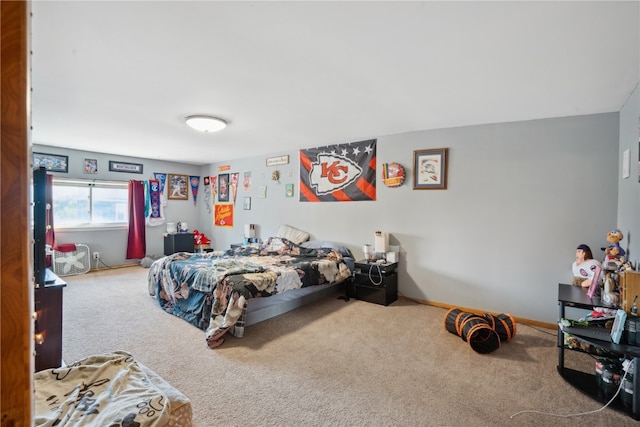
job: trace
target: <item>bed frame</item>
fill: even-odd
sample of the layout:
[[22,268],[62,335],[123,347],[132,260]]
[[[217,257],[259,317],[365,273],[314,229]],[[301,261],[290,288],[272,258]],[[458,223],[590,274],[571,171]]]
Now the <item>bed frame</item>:
[[266,298],[254,298],[247,300],[246,309],[244,314],[238,321],[233,329],[232,334],[236,337],[241,338],[244,334],[244,328],[283,314],[294,310],[315,302],[332,294],[345,290],[345,282],[353,279],[349,278],[341,282],[330,284],[318,285],[292,290]]

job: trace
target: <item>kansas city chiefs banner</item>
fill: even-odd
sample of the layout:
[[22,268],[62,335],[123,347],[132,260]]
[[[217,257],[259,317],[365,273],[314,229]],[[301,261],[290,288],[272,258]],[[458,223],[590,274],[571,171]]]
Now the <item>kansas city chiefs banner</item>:
[[371,140],[300,150],[300,201],[311,202],[347,201],[376,200],[376,140]]

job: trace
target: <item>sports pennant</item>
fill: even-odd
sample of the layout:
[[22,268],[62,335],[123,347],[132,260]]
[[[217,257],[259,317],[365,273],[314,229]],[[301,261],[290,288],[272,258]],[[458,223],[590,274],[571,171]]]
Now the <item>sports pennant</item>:
[[214,199],[217,194],[217,175],[210,177],[211,189],[212,197],[213,195]]
[[209,212],[211,212],[211,208],[215,203],[217,191],[217,176],[210,176],[210,184],[211,202],[207,201],[207,208]]
[[239,173],[231,173],[230,179],[230,183],[232,199],[233,204],[235,204],[237,194],[239,178]]
[[200,177],[199,176],[189,176],[190,183],[193,197],[194,205],[195,207],[197,199]]
[[300,150],[300,181],[299,200],[307,202],[353,201],[376,200],[376,139]]
[[159,181],[160,185],[159,190],[161,193],[164,193],[165,183],[166,183],[167,175],[166,173],[154,173],[154,178]]

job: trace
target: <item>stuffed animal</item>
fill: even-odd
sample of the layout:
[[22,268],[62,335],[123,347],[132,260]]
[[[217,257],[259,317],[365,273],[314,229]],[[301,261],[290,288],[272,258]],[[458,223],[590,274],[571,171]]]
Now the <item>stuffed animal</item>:
[[609,246],[601,248],[605,252],[605,256],[604,263],[605,267],[609,266],[609,265],[617,267],[621,266],[624,262],[624,257],[626,253],[619,243],[623,238],[622,232],[618,229],[611,231],[607,234],[607,241],[609,244]]
[[620,270],[624,272],[625,271],[635,271],[635,269],[632,262],[628,260],[624,262],[621,267]]
[[211,243],[211,241],[204,233],[200,233],[197,229],[193,231],[194,235],[194,244],[197,245],[207,245]]

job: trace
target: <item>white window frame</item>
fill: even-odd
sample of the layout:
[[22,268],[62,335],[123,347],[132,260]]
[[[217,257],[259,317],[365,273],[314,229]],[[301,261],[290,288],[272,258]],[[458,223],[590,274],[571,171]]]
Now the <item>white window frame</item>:
[[[92,222],[92,202],[93,188],[120,188],[128,191],[128,182],[124,181],[117,181],[76,179],[53,176],[53,182],[54,190],[56,185],[62,186],[83,187],[89,187],[89,214],[90,222],[88,223],[69,225],[58,225],[54,220],[54,229],[64,231],[87,231],[91,230],[128,229],[128,222],[96,223]],[[53,207],[55,216],[55,208],[56,204],[54,191]]]

